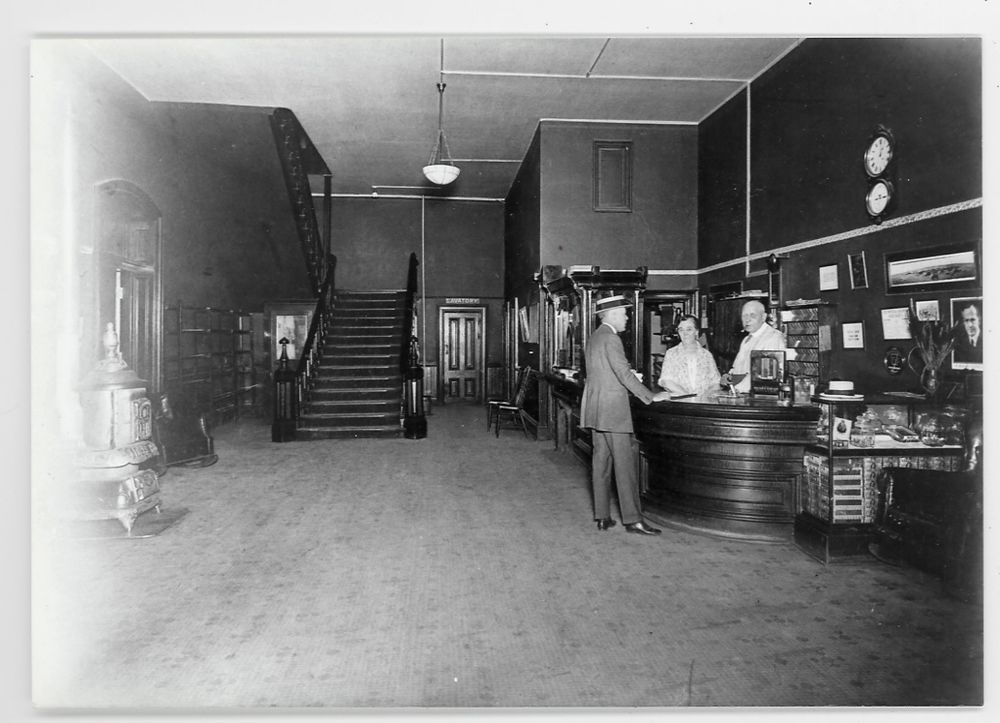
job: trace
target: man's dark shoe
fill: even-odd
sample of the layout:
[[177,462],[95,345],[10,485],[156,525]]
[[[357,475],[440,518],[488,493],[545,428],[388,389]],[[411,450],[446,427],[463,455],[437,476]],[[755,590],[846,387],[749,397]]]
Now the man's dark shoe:
[[598,529],[602,531],[607,530],[615,526],[616,522],[611,518],[605,518],[597,520]]

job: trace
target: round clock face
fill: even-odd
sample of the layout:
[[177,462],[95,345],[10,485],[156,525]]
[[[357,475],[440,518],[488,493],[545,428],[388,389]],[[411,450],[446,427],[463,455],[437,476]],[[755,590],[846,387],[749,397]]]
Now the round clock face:
[[872,177],[878,176],[885,171],[892,159],[893,153],[892,144],[888,136],[879,134],[870,143],[864,154],[864,164],[867,174]]
[[885,211],[892,197],[892,186],[888,181],[880,180],[873,183],[866,197],[866,206],[868,213],[872,216],[879,216]]

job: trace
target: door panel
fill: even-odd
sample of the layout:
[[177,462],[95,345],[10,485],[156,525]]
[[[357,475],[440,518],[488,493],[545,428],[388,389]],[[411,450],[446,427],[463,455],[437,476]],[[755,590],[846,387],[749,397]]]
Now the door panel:
[[482,401],[482,383],[484,364],[484,350],[483,330],[484,314],[483,310],[466,311],[455,311],[441,308],[441,338],[443,347],[441,355],[443,395],[446,401]]

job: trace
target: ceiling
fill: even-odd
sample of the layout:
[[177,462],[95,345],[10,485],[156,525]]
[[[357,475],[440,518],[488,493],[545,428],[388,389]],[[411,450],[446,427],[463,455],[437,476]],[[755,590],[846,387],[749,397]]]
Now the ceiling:
[[[106,64],[150,101],[289,108],[295,113],[332,172],[334,194],[447,195],[452,198],[504,199],[540,119],[555,119],[612,122],[697,124],[801,41],[790,37],[492,37],[352,36],[300,38],[143,38],[87,39],[86,44]],[[441,190],[423,179],[420,168],[428,162],[437,134],[439,76],[444,68],[444,129],[451,156],[462,171],[456,182]]]

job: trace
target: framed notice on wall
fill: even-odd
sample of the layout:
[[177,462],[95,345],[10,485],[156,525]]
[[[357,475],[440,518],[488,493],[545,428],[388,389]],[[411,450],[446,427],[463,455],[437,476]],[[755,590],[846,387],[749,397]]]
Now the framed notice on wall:
[[843,347],[845,350],[850,349],[864,349],[864,326],[863,322],[855,322],[851,323],[845,323],[842,325],[843,339]]
[[823,266],[819,268],[819,291],[825,291],[837,290],[839,288],[838,271],[838,267],[835,263],[831,265]]

